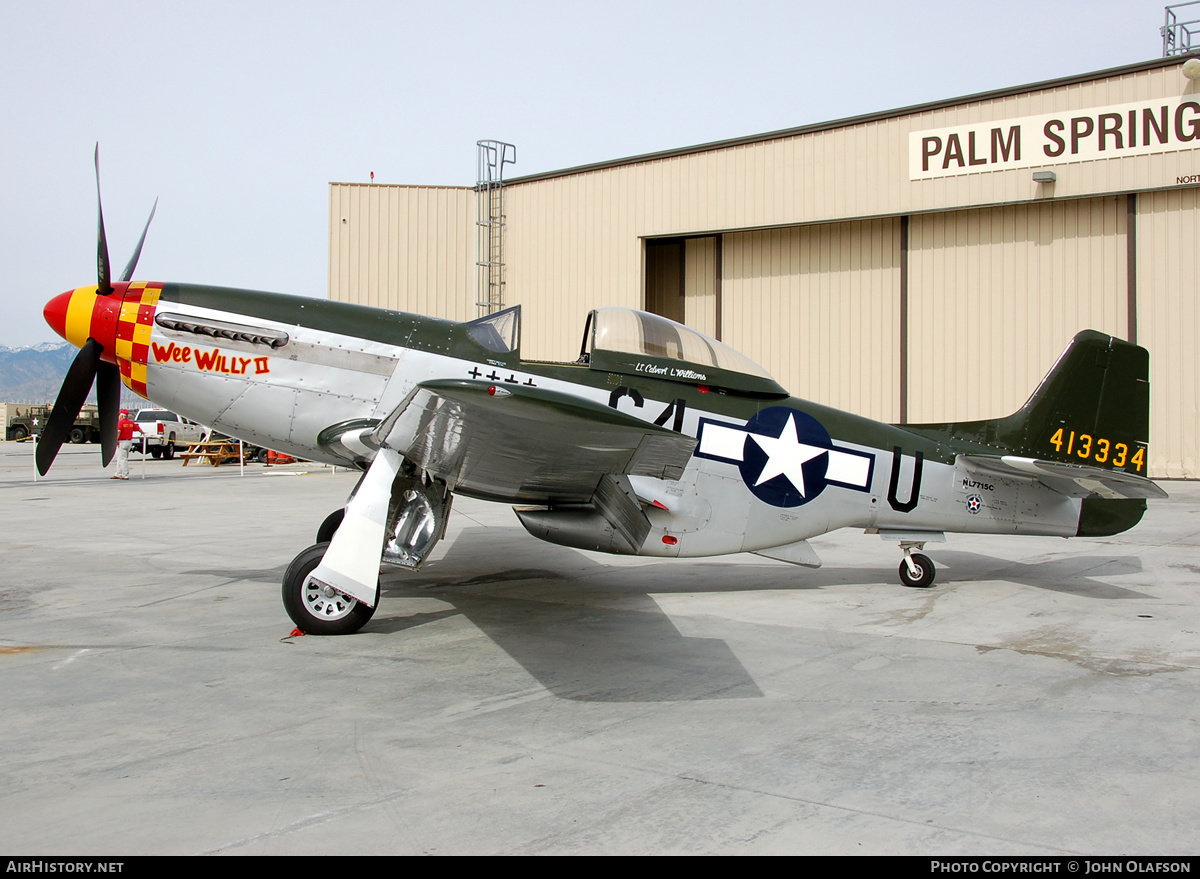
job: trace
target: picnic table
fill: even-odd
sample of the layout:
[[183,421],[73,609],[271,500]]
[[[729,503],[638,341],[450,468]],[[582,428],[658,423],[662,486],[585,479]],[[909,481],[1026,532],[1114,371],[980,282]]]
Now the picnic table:
[[185,467],[192,459],[206,458],[211,465],[215,467],[227,461],[239,461],[239,445],[237,441],[229,440],[211,440],[190,444],[187,450],[179,455]]

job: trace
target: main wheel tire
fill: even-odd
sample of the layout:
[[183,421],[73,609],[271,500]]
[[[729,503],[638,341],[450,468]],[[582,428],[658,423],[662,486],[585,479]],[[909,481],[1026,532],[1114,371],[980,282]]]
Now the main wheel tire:
[[16,425],[12,430],[12,439],[15,441],[21,441],[28,437],[28,430],[22,425]]
[[161,447],[161,457],[166,460],[171,460],[174,458],[175,450],[173,441]]
[[310,635],[348,635],[359,631],[373,616],[375,609],[327,586],[306,585],[306,580],[319,564],[329,546],[326,541],[309,547],[297,555],[288,568],[283,578],[282,597],[286,611],[298,628]]
[[86,440],[86,435],[83,429],[78,427],[71,428],[69,435],[69,439],[72,444],[83,444]]
[[934,564],[929,557],[921,553],[911,553],[911,559],[917,570],[916,576],[910,571],[907,559],[901,562],[899,569],[900,579],[905,586],[915,588],[928,588],[933,584],[936,572]]
[[340,526],[344,518],[345,513],[345,509],[341,508],[329,514],[318,528],[316,539],[318,543],[326,543],[332,540],[334,534]]

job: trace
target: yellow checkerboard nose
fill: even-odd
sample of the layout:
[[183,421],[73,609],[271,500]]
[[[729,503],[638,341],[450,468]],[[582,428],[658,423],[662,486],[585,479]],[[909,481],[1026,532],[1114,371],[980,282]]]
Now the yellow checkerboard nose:
[[128,285],[120,311],[116,334],[116,356],[123,383],[140,396],[146,397],[147,366],[154,313],[161,291],[162,283],[135,282]]

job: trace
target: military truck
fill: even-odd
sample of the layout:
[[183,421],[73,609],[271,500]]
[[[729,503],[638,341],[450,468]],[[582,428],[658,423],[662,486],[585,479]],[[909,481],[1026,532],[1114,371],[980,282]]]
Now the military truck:
[[[52,408],[51,404],[22,404],[6,403],[0,405],[4,409],[5,440],[22,440],[34,434],[40,434],[48,419]],[[100,442],[100,421],[97,405],[84,405],[69,433],[68,438],[71,443]]]

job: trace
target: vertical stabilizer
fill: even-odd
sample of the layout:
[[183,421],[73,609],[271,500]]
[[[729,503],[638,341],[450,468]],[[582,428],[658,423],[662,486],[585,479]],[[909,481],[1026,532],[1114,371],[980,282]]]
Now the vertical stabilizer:
[[1167,496],[1163,490],[1146,477],[1149,412],[1148,352],[1135,344],[1091,330],[1078,333],[1026,403],[1014,414],[1000,419],[936,425],[905,426],[911,431],[937,439],[957,453],[957,459],[995,472],[1032,478],[1069,496],[1081,498],[1078,536],[1101,536],[1119,533],[1137,524],[1146,508],[1146,498]]
[[909,426],[905,428],[974,453],[1010,455],[1121,471],[1140,476],[1145,476],[1149,417],[1149,352],[1134,344],[1090,329],[1077,334],[1025,404],[1010,416],[991,420]]
[[1144,476],[1149,417],[1149,358],[1146,349],[1120,339],[1093,331],[1084,331],[1075,336],[1061,357],[1024,406],[1012,416],[1024,430],[1024,450],[1032,457],[1126,469]]

